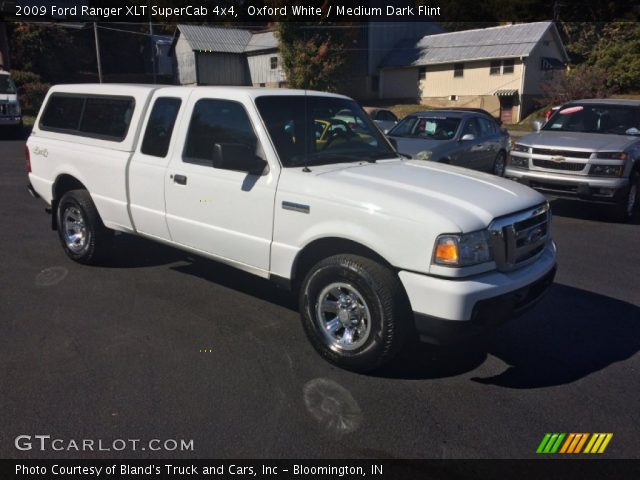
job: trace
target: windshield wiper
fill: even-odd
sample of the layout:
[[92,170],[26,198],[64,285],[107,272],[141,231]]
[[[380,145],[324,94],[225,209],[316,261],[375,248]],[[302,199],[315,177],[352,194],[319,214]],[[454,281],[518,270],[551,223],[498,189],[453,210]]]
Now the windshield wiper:
[[375,160],[396,158],[398,155],[393,152],[380,152],[371,155],[357,154],[350,154],[330,153],[320,152],[307,158],[307,165],[318,165],[331,163],[356,162],[365,161],[369,163],[374,163],[377,161]]

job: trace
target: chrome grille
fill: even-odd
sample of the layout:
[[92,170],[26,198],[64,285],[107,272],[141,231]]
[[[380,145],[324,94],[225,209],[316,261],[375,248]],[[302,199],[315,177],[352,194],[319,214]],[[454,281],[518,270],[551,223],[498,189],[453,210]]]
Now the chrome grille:
[[582,151],[560,150],[556,149],[536,148],[532,148],[532,154],[544,155],[565,157],[572,158],[581,158],[586,159],[590,158],[592,153],[587,151]]
[[525,265],[533,261],[541,254],[550,238],[550,226],[551,214],[547,203],[521,212],[496,219],[490,224],[489,229],[491,236],[491,245],[497,268],[501,271],[509,271]]
[[8,104],[0,104],[0,115],[6,116],[8,112]]
[[568,162],[558,162],[550,160],[546,160],[534,159],[532,164],[537,167],[548,169],[567,171],[582,171],[586,164],[582,163]]

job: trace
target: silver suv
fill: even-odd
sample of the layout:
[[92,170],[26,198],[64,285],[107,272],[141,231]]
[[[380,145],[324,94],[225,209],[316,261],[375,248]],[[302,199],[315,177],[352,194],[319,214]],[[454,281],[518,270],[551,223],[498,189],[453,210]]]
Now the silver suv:
[[555,196],[611,204],[619,220],[628,221],[638,213],[640,202],[640,101],[629,100],[591,99],[570,102],[558,108],[543,126],[538,124],[538,132],[521,138],[513,145],[505,176],[543,192]]

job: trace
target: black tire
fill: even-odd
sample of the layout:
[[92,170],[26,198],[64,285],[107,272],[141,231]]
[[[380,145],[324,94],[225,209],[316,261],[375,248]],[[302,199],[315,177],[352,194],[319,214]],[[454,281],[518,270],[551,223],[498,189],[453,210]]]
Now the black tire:
[[506,165],[506,154],[504,151],[500,151],[497,155],[494,161],[492,169],[492,173],[497,176],[502,177],[504,176]]
[[[306,333],[315,349],[326,359],[342,368],[362,372],[370,371],[378,368],[392,360],[404,343],[410,330],[410,310],[407,298],[399,279],[393,271],[368,258],[352,255],[337,255],[325,259],[314,266],[305,277],[300,290],[299,299],[301,316]],[[323,293],[331,286],[336,284],[347,285],[343,292],[349,292],[348,287],[357,293],[352,298],[359,296],[368,312],[370,328],[367,335],[354,335],[356,342],[347,349],[338,345],[339,339],[334,338],[321,327],[327,321],[325,315],[317,311],[321,296],[327,298]],[[334,333],[344,340],[347,328],[343,325]],[[333,321],[342,322],[337,312]],[[347,308],[342,310],[354,311]],[[341,305],[340,301],[334,304]]]
[[[85,190],[73,190],[64,194],[58,204],[56,214],[57,227],[58,235],[65,253],[74,261],[84,264],[95,264],[107,257],[111,244],[113,232],[105,227],[93,202],[89,193]],[[80,232],[80,239],[76,242],[70,242],[70,234]],[[68,228],[71,223],[75,226]],[[74,222],[74,218],[80,221]]]
[[[640,171],[636,170],[631,173],[629,181],[629,186],[620,202],[614,206],[613,214],[614,220],[625,223],[628,222],[632,222],[637,219],[640,214]],[[634,196],[633,203],[630,196]]]

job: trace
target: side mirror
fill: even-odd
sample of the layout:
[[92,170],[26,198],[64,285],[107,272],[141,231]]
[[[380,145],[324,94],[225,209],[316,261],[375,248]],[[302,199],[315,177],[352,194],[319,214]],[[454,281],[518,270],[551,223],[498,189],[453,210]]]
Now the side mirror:
[[385,135],[389,133],[390,129],[384,129],[383,132]]
[[543,123],[540,121],[534,121],[533,124],[533,126],[536,132],[538,132],[542,129]]
[[476,139],[475,135],[471,134],[466,134],[462,136],[461,141],[472,141]]
[[236,171],[246,172],[250,174],[260,175],[264,172],[267,162],[257,156],[252,148],[244,144],[228,143],[214,143],[212,163],[214,168]]

